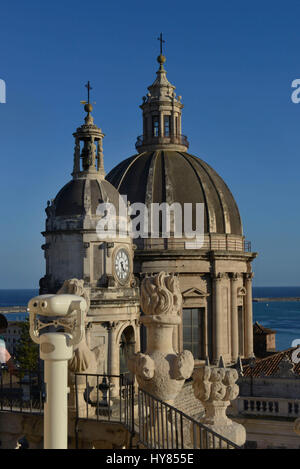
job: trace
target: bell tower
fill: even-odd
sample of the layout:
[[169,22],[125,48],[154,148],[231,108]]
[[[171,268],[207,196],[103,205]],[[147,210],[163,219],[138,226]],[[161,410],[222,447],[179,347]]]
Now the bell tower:
[[87,114],[85,118],[85,124],[79,127],[73,135],[75,139],[74,158],[74,162],[72,175],[74,179],[91,176],[96,177],[103,180],[105,176],[103,157],[103,153],[102,138],[105,136],[101,129],[94,124],[94,120],[91,114],[93,107],[90,101],[90,90],[92,89],[89,80],[86,85],[88,92],[88,101],[81,101]]

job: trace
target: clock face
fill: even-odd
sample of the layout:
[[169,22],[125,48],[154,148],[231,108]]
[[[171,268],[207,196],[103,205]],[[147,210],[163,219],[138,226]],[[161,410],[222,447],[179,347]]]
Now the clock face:
[[129,256],[128,252],[124,249],[119,249],[115,257],[115,263],[114,261],[116,275],[120,283],[126,283],[129,277],[130,271],[130,263]]

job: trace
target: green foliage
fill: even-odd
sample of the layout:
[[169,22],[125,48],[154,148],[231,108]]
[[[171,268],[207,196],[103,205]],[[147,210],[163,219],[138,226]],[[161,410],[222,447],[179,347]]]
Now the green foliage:
[[27,318],[25,322],[21,323],[21,330],[20,339],[18,344],[16,348],[16,354],[15,352],[17,362],[20,364],[20,368],[24,370],[28,370],[32,371],[38,369],[39,361],[39,346],[32,341],[29,334],[29,321]]

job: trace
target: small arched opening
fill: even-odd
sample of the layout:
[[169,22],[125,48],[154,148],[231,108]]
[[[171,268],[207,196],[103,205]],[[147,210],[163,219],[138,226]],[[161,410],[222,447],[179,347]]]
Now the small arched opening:
[[120,373],[126,373],[129,371],[128,368],[128,360],[135,352],[135,335],[134,328],[131,326],[127,326],[123,331],[121,335],[120,342]]

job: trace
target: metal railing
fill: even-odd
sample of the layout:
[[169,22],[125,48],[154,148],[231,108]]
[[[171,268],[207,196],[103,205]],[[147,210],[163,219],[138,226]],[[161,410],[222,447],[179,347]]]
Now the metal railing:
[[76,406],[76,423],[75,430],[78,434],[78,424],[80,420],[94,420],[104,422],[110,422],[121,423],[128,429],[132,436],[137,434],[137,447],[152,449],[241,449],[240,447],[173,406],[156,398],[147,392],[140,389],[135,394],[135,386],[131,375],[80,374],[76,373],[75,378]]
[[251,241],[244,241],[244,251],[247,252],[252,252],[251,249],[252,249],[251,245]]
[[41,370],[36,371],[26,370],[19,370],[12,374],[2,368],[0,371],[0,411],[37,414],[42,414],[45,396],[42,374]]
[[241,447],[217,433],[198,421],[171,405],[156,398],[144,390],[139,389],[138,392],[139,439],[138,444],[150,449],[241,449]]
[[146,145],[151,145],[167,143],[187,146],[185,147],[189,148],[189,143],[187,137],[187,136],[180,134],[176,135],[162,136],[150,136],[142,135],[137,137],[137,141],[135,145],[137,150],[140,146]]
[[108,422],[122,423],[129,431],[134,432],[134,382],[129,374],[114,375],[98,374],[93,374],[75,373],[75,380],[76,410],[76,421],[83,420],[92,420]]

